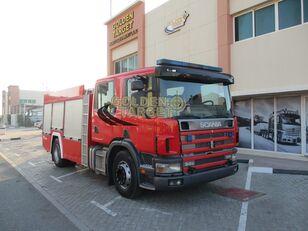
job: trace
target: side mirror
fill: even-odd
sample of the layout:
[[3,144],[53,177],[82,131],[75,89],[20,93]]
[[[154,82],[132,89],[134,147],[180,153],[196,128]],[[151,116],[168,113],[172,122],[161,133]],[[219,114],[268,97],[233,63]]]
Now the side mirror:
[[131,84],[131,90],[134,91],[139,90],[143,90],[144,88],[144,84],[142,80],[134,80]]

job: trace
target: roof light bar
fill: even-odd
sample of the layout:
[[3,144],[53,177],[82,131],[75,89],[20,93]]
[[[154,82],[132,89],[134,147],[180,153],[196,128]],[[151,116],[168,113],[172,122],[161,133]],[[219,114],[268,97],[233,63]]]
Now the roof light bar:
[[186,62],[179,61],[175,60],[165,59],[160,59],[155,63],[158,65],[164,65],[180,67],[184,67],[198,69],[207,70],[217,72],[222,72],[223,70],[222,68],[218,67],[209,66],[205,65],[197,64]]

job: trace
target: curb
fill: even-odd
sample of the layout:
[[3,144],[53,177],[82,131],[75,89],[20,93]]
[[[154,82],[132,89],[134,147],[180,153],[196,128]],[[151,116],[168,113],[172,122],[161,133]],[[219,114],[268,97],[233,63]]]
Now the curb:
[[240,163],[244,163],[248,164],[249,162],[249,160],[245,159],[237,159],[237,162]]
[[10,141],[15,140],[21,140],[21,137],[13,137],[15,138],[4,139],[0,139],[0,143],[2,141],[9,141],[12,140]]
[[[255,171],[255,170],[252,172],[267,173],[271,172],[271,174],[281,174],[298,175],[307,175],[308,177],[308,170],[298,170],[286,169],[282,169],[267,167],[254,167],[254,169],[259,169],[257,170],[263,169],[260,171]],[[249,164],[249,165],[251,168],[253,164],[253,160],[243,159],[237,159],[238,163],[242,163]],[[266,172],[262,172],[265,170],[267,170]]]
[[278,169],[273,169],[273,174],[283,174],[298,175],[307,175],[308,177],[308,171],[304,170],[294,170]]

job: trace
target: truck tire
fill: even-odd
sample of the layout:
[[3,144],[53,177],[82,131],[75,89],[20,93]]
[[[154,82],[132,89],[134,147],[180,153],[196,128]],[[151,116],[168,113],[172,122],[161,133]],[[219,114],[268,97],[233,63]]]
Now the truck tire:
[[55,139],[52,147],[52,158],[56,166],[61,168],[64,167],[68,166],[68,161],[65,160],[61,158],[61,152],[60,145],[58,139]]
[[141,189],[138,184],[138,178],[136,165],[135,165],[133,160],[129,153],[126,151],[121,151],[117,153],[113,163],[112,172],[115,185],[116,188],[119,193],[120,194],[124,197],[129,198],[134,198],[138,196],[141,192]]

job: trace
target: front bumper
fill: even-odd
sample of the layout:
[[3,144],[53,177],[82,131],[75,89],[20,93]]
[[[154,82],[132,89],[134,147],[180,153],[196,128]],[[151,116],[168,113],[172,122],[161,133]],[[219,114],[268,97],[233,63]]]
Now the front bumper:
[[282,137],[282,138],[281,142],[285,143],[294,144],[299,143],[301,142],[301,138],[297,136],[291,136],[283,134]]
[[[238,164],[234,164],[232,165],[226,166],[219,168],[206,171],[202,172],[173,177],[163,176],[154,176],[153,182],[154,184],[155,190],[163,191],[168,190],[176,189],[189,186],[194,184],[208,182],[212,181],[229,176],[235,174],[238,170]],[[180,180],[183,182],[182,185],[174,186],[170,186],[169,184],[170,180]]]

